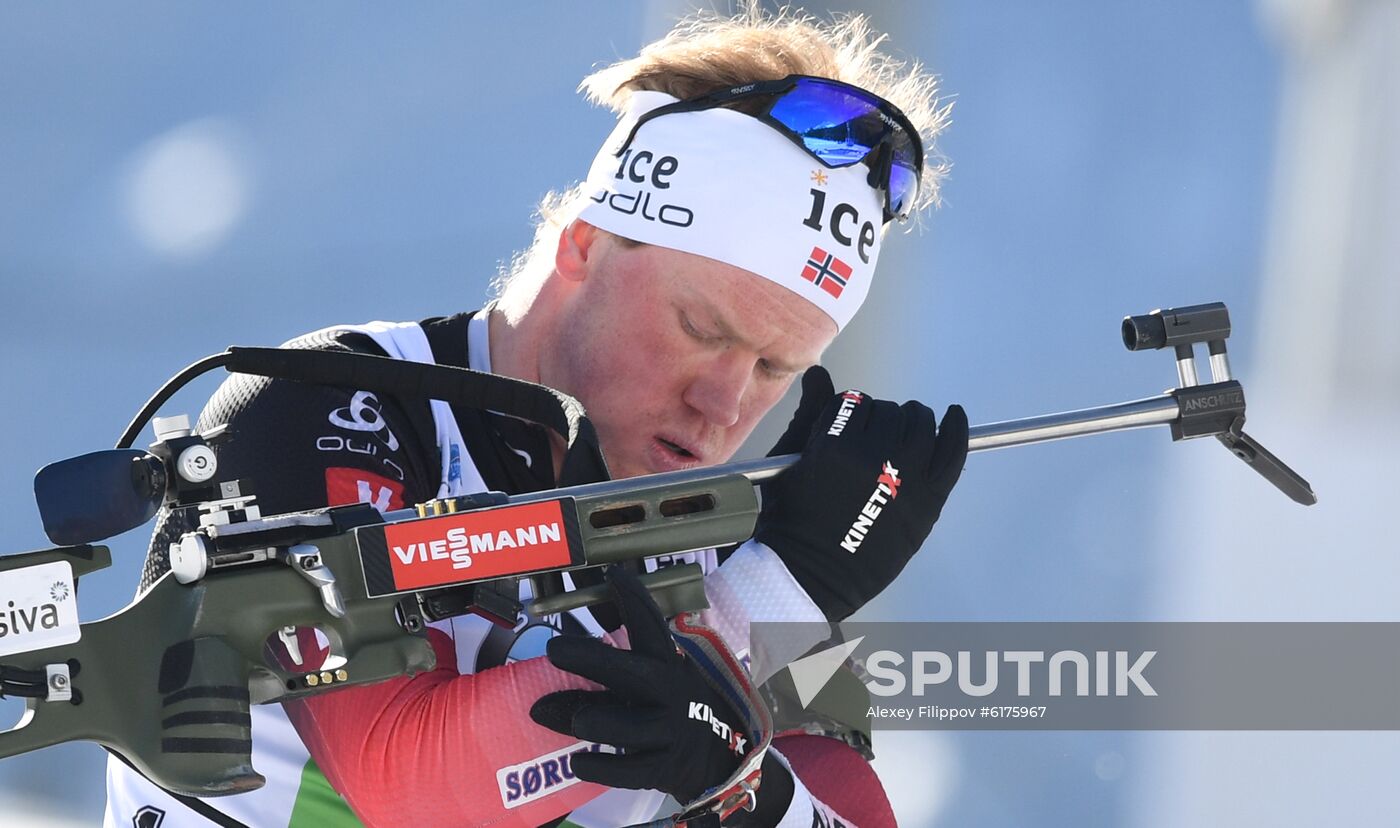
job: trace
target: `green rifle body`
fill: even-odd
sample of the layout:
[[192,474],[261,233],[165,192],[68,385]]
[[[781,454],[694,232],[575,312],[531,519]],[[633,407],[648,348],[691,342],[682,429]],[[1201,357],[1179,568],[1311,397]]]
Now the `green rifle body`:
[[[238,793],[260,787],[265,779],[252,768],[250,702],[259,686],[285,688],[284,699],[334,689],[342,685],[370,683],[434,668],[435,656],[423,633],[407,633],[396,620],[393,600],[371,600],[357,589],[358,567],[352,543],[332,539],[321,546],[328,565],[338,572],[347,612],[343,618],[329,617],[312,586],[283,565],[272,563],[215,573],[200,583],[181,585],[169,572],[119,614],[83,625],[78,643],[26,653],[4,659],[15,666],[42,669],[46,663],[67,662],[75,668],[73,702],[28,700],[32,718],[23,727],[0,735],[0,755],[11,755],[74,740],[94,741],[119,753],[142,773],[176,793],[201,796]],[[268,638],[287,626],[317,627],[353,654],[343,669],[346,681],[320,682],[319,672],[310,675],[274,666]],[[66,559],[65,549],[33,553],[44,557],[24,564]],[[307,676],[316,675],[316,687],[307,686]]]
[[[75,740],[93,741],[115,751],[162,788],[200,798],[258,789],[266,780],[252,767],[250,704],[293,699],[431,670],[436,666],[414,592],[370,598],[364,577],[358,533],[352,529],[323,537],[299,538],[278,527],[279,546],[314,546],[321,565],[332,571],[345,613],[340,618],[329,612],[319,589],[280,558],[237,563],[238,553],[225,544],[216,557],[225,561],[188,585],[168,573],[124,609],[105,619],[82,624],[78,642],[3,657],[6,667],[43,671],[46,665],[66,663],[72,672],[73,701],[27,700],[29,709],[19,727],[0,734],[0,758]],[[595,484],[550,492],[577,510],[586,566],[738,543],[751,535],[759,508],[753,486],[744,476],[718,473],[698,480],[655,482],[651,485]],[[644,577],[666,612],[706,607],[698,565],[670,567]],[[301,668],[274,654],[271,643],[286,628],[317,628],[329,641],[335,667]],[[77,577],[110,565],[106,547],[64,547],[0,558],[0,572],[66,559]],[[403,511],[381,518],[369,507],[337,507],[370,515],[381,525],[434,519]],[[366,520],[352,521],[368,531],[378,527]],[[526,494],[518,502],[541,500]]]

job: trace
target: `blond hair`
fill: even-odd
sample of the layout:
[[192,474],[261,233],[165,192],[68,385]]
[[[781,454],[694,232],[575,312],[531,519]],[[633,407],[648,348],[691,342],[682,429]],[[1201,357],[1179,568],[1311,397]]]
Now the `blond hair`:
[[[703,11],[681,20],[667,35],[643,48],[637,57],[620,61],[586,76],[578,87],[590,101],[622,114],[633,91],[660,91],[682,100],[748,82],[779,79],[795,73],[841,80],[885,98],[905,113],[922,137],[926,157],[918,208],[938,203],[940,184],[950,166],[936,149],[936,138],[948,124],[952,104],[939,100],[937,78],[925,71],[920,63],[899,60],[879,50],[887,36],[874,33],[864,15],[841,16],[827,23],[787,7],[769,14],[755,0],[733,17]],[[547,193],[537,209],[537,224],[531,246],[517,255],[495,280],[496,295],[504,301],[509,287],[534,285],[519,298],[528,302],[552,268],[553,251],[560,231],[580,213],[587,198],[580,183],[566,191]]]

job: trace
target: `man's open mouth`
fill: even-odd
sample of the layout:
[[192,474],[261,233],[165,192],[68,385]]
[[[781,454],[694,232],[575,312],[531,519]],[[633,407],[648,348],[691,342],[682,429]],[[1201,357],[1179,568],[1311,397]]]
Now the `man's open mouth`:
[[694,459],[695,455],[691,452],[683,447],[664,438],[659,437],[655,438],[664,446],[679,457],[686,459]]

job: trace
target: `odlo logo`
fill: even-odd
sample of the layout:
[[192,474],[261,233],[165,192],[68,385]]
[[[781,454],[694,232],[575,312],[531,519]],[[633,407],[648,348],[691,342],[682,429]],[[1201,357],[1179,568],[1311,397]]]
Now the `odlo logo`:
[[886,461],[883,465],[881,474],[877,477],[877,485],[841,543],[841,547],[852,554],[856,552],[886,505],[897,497],[901,482],[898,477],[899,471]]
[[615,180],[630,182],[645,188],[631,194],[620,191],[610,194],[605,190],[589,197],[594,201],[626,215],[639,215],[644,219],[682,228],[689,227],[694,221],[694,212],[685,206],[668,203],[653,204],[652,197],[655,193],[658,203],[666,195],[660,191],[671,188],[670,177],[680,169],[680,162],[675,156],[663,155],[659,159],[649,150],[635,151],[631,147],[620,155],[620,163],[614,176]]

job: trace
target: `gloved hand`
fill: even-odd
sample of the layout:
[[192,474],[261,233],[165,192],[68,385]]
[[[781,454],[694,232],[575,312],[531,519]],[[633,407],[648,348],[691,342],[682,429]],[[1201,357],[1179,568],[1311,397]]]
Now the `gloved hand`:
[[725,781],[735,771],[741,758],[752,749],[740,716],[707,682],[696,665],[678,650],[664,616],[636,575],[621,566],[612,566],[606,574],[628,631],[631,650],[622,650],[590,637],[563,635],[549,640],[546,654],[554,666],[605,686],[603,691],[567,690],[544,695],[531,707],[530,718],[544,727],[579,739],[616,746],[626,753],[579,753],[572,756],[572,769],[579,778],[611,787],[659,790],[673,795],[681,804],[691,802],[707,789]]
[[754,537],[774,550],[796,580],[830,621],[843,620],[877,595],[896,578],[928,536],[964,466],[968,447],[968,422],[962,407],[952,404],[945,413],[940,429],[931,409],[913,400],[901,406],[851,391],[836,396],[829,374],[818,365],[804,373],[802,399],[788,428],[769,455],[803,452],[797,464],[763,486],[763,502]]

